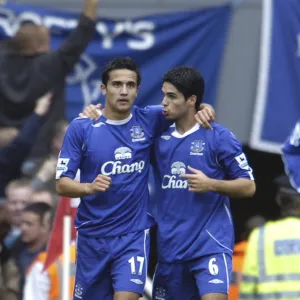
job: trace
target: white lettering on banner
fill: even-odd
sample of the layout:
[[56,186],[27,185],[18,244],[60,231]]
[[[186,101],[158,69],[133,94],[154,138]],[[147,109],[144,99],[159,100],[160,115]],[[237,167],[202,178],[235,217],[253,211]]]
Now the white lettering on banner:
[[106,49],[111,49],[113,46],[113,41],[119,36],[124,33],[131,35],[139,39],[137,40],[130,38],[126,43],[129,49],[136,50],[146,50],[152,48],[155,42],[155,37],[153,33],[155,26],[153,22],[149,21],[138,21],[134,23],[130,21],[123,22],[118,22],[116,23],[111,33],[105,23],[99,22],[96,27],[97,32],[101,35],[103,39],[102,43],[102,47]]
[[[67,83],[70,84],[76,84],[83,81],[86,81],[92,74],[97,68],[97,64],[87,55],[83,54],[80,59],[79,63],[75,64],[74,70],[67,78]],[[100,85],[99,88],[100,90]]]
[[300,57],[300,33],[296,36],[297,42],[297,56]]
[[139,41],[130,39],[127,43],[127,44],[130,49],[139,50],[146,50],[152,48],[155,43],[155,37],[153,33],[155,26],[153,22],[147,21],[138,21],[138,22],[133,25],[135,26],[132,26],[132,30],[131,33],[140,39]]
[[110,175],[121,174],[137,172],[141,173],[145,166],[145,162],[143,161],[133,163],[129,165],[130,164],[123,164],[123,166],[121,161],[109,161],[105,163],[104,163],[101,168],[101,174],[108,176]]
[[[116,23],[112,30],[110,31],[107,25],[103,22],[98,22],[95,29],[102,38],[102,47],[105,49],[109,49],[113,48],[115,39],[122,34],[127,34],[129,37],[126,44],[129,49],[136,50],[147,50],[153,47],[155,43],[155,37],[154,33],[155,25],[152,21],[121,21]],[[43,25],[50,29],[54,27],[70,30],[75,28],[78,22],[76,19],[66,19],[61,17],[45,15],[46,16],[41,16],[35,12],[27,11],[21,13],[17,15],[12,11],[4,8],[0,8],[0,25],[8,36],[13,36],[16,32],[22,22],[29,21],[39,25]]]
[[81,85],[81,89],[84,101],[83,106],[84,107],[98,100],[101,94],[101,80],[91,80],[90,77],[97,69],[97,64],[93,60],[93,59],[86,54],[83,54],[81,57],[79,62],[75,65],[74,70],[66,79],[67,83],[72,85],[79,84]]

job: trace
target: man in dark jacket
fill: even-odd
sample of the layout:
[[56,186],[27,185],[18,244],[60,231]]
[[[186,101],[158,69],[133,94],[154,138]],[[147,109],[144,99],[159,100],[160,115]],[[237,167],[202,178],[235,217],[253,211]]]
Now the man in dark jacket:
[[21,169],[22,164],[24,163],[33,147],[40,129],[44,122],[49,110],[49,106],[51,105],[51,97],[52,95],[48,93],[36,101],[34,110],[28,118],[24,122],[17,136],[6,146],[0,150],[0,205],[1,203],[1,198],[4,197],[6,187],[10,181],[14,180],[20,177]]
[[40,133],[35,149],[39,157],[45,154],[48,150],[49,144],[49,132],[55,121],[63,118],[64,114],[64,88],[66,75],[71,71],[92,38],[95,30],[95,23],[97,8],[99,0],[85,0],[85,6],[77,27],[57,51],[50,52],[50,36],[48,30],[42,26],[29,23],[22,25],[12,40],[3,43],[0,48],[0,136],[8,128],[15,127],[19,127],[25,119],[33,112],[35,105],[35,101],[49,90],[53,92],[53,101],[51,111]]

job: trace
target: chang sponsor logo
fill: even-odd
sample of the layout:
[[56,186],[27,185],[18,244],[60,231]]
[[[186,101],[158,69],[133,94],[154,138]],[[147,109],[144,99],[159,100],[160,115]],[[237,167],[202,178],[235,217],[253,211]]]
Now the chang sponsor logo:
[[144,161],[134,162],[130,164],[123,163],[124,160],[132,159],[132,151],[130,148],[126,147],[121,147],[116,149],[114,153],[115,157],[115,161],[108,161],[103,164],[101,168],[101,174],[108,176],[112,175],[121,174],[125,174],[132,173],[136,172],[141,173],[145,166],[145,162]]
[[187,173],[186,172],[186,167],[184,163],[180,162],[174,162],[171,166],[171,174],[173,175],[164,175],[162,183],[162,188],[165,189],[186,189],[188,186],[188,181],[179,178],[179,175]]
[[114,153],[116,161],[117,160],[131,159],[132,157],[132,152],[130,148],[126,147],[119,147],[121,148],[117,148]]

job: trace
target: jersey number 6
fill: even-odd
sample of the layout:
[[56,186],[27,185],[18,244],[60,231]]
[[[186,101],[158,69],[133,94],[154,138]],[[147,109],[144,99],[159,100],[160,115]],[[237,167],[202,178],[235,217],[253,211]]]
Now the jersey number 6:
[[208,266],[209,272],[213,275],[217,275],[219,271],[218,267],[216,263],[216,258],[211,258],[209,261]]

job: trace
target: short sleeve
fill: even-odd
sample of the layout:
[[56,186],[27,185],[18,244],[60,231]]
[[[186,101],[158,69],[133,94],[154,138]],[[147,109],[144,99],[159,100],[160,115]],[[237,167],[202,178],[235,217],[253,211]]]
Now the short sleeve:
[[175,121],[170,121],[166,119],[162,112],[162,106],[158,105],[154,105],[156,106],[148,106],[143,109],[143,114],[145,117],[145,121],[147,125],[147,128],[149,136],[153,138],[157,137],[160,135],[171,126],[174,122]]
[[285,167],[285,170],[290,179],[291,184],[299,193],[300,191],[300,120],[296,125],[292,133],[289,137],[285,143],[282,148],[283,159]]
[[252,180],[254,180],[252,168],[249,165],[246,156],[243,151],[241,143],[238,141],[232,132],[225,128],[218,128],[218,137],[216,149],[217,149],[217,160],[220,166],[225,169],[228,179],[246,178]]
[[68,177],[74,179],[80,166],[81,161],[83,156],[84,140],[84,119],[76,119],[71,122],[68,128],[65,135],[60,153],[58,159],[56,171],[56,179],[63,177]]

